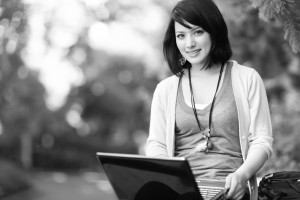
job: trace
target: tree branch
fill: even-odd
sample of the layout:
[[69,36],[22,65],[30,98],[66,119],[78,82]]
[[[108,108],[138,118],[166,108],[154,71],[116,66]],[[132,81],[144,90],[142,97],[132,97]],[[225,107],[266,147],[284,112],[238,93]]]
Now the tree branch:
[[259,17],[265,21],[271,21],[276,20],[283,24],[285,33],[284,38],[289,41],[291,47],[294,53],[300,53],[300,0],[251,0],[253,7],[259,9]]

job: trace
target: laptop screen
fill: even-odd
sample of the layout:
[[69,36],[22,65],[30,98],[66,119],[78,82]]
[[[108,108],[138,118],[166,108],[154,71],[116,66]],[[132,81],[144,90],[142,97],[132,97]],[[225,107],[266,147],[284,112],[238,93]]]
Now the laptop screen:
[[117,196],[121,200],[186,200],[184,199],[193,200],[202,200],[201,196],[188,162],[183,158],[155,158],[137,155],[102,153],[97,153],[97,157],[101,164],[105,173],[113,188]]

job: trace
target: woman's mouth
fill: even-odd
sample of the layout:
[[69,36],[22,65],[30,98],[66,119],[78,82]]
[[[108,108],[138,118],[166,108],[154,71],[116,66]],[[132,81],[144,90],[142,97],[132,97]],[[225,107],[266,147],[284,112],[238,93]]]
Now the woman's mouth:
[[199,50],[191,51],[187,52],[190,57],[194,57],[198,55],[198,54],[201,50],[200,48]]

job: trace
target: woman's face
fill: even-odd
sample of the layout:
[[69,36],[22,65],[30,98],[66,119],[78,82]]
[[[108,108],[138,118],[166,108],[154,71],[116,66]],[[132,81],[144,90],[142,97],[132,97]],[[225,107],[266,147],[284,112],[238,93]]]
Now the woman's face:
[[188,25],[192,28],[190,29],[183,26],[179,23],[175,21],[175,29],[176,43],[179,50],[182,55],[186,60],[190,62],[192,66],[198,66],[202,67],[205,63],[207,57],[208,57],[211,47],[211,39],[209,33],[205,31],[201,27],[193,25],[188,23]]

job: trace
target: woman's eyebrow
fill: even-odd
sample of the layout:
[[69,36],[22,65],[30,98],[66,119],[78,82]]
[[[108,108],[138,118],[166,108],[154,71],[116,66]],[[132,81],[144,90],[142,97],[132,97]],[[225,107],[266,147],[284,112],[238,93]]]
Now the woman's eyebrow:
[[175,33],[185,33],[185,31],[175,31]]
[[[192,31],[199,29],[203,30],[201,27],[197,26],[192,28],[189,30]],[[175,31],[175,33],[183,33],[186,31],[177,30],[179,31]]]
[[190,29],[193,31],[199,29],[203,30],[204,29],[199,26],[197,26]]

